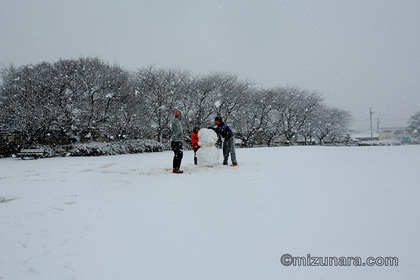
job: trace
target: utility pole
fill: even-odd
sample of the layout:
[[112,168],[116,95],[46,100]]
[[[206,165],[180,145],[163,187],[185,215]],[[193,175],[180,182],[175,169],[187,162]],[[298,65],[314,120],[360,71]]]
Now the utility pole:
[[371,106],[369,109],[370,119],[370,127],[371,137],[371,141],[373,141],[373,135],[372,120],[372,116],[373,114]]

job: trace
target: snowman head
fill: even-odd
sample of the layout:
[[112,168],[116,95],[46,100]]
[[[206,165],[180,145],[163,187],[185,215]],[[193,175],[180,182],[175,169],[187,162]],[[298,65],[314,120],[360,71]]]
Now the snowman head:
[[199,144],[201,147],[205,147],[214,146],[218,139],[217,135],[215,131],[211,129],[204,128],[199,130],[198,135],[199,140]]

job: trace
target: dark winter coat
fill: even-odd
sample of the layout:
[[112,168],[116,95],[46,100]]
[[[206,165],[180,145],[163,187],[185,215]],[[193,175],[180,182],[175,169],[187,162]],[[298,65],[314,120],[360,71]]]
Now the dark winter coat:
[[171,141],[174,142],[183,142],[184,137],[183,132],[181,121],[182,119],[181,112],[178,111],[178,116],[174,117],[172,124],[172,135]]
[[216,133],[220,134],[224,139],[230,139],[234,134],[227,124],[225,122],[221,121],[220,125],[218,126],[214,129]]

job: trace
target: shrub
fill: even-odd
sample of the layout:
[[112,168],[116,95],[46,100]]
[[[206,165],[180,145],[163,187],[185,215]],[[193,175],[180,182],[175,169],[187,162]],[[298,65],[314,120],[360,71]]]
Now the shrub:
[[42,147],[48,152],[49,156],[102,156],[109,155],[130,154],[134,154],[148,152],[159,152],[163,151],[164,147],[161,143],[153,140],[126,140],[128,141],[114,142],[108,142],[104,143],[100,142],[82,143],[78,143],[67,145],[60,145],[53,147]]

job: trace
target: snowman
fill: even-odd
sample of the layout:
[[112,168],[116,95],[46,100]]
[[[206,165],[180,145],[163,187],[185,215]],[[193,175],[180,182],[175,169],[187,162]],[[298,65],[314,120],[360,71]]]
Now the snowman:
[[213,167],[219,165],[219,150],[215,147],[218,137],[215,131],[211,129],[204,128],[199,130],[198,135],[199,142],[200,148],[197,152],[197,157],[198,165],[200,166]]

